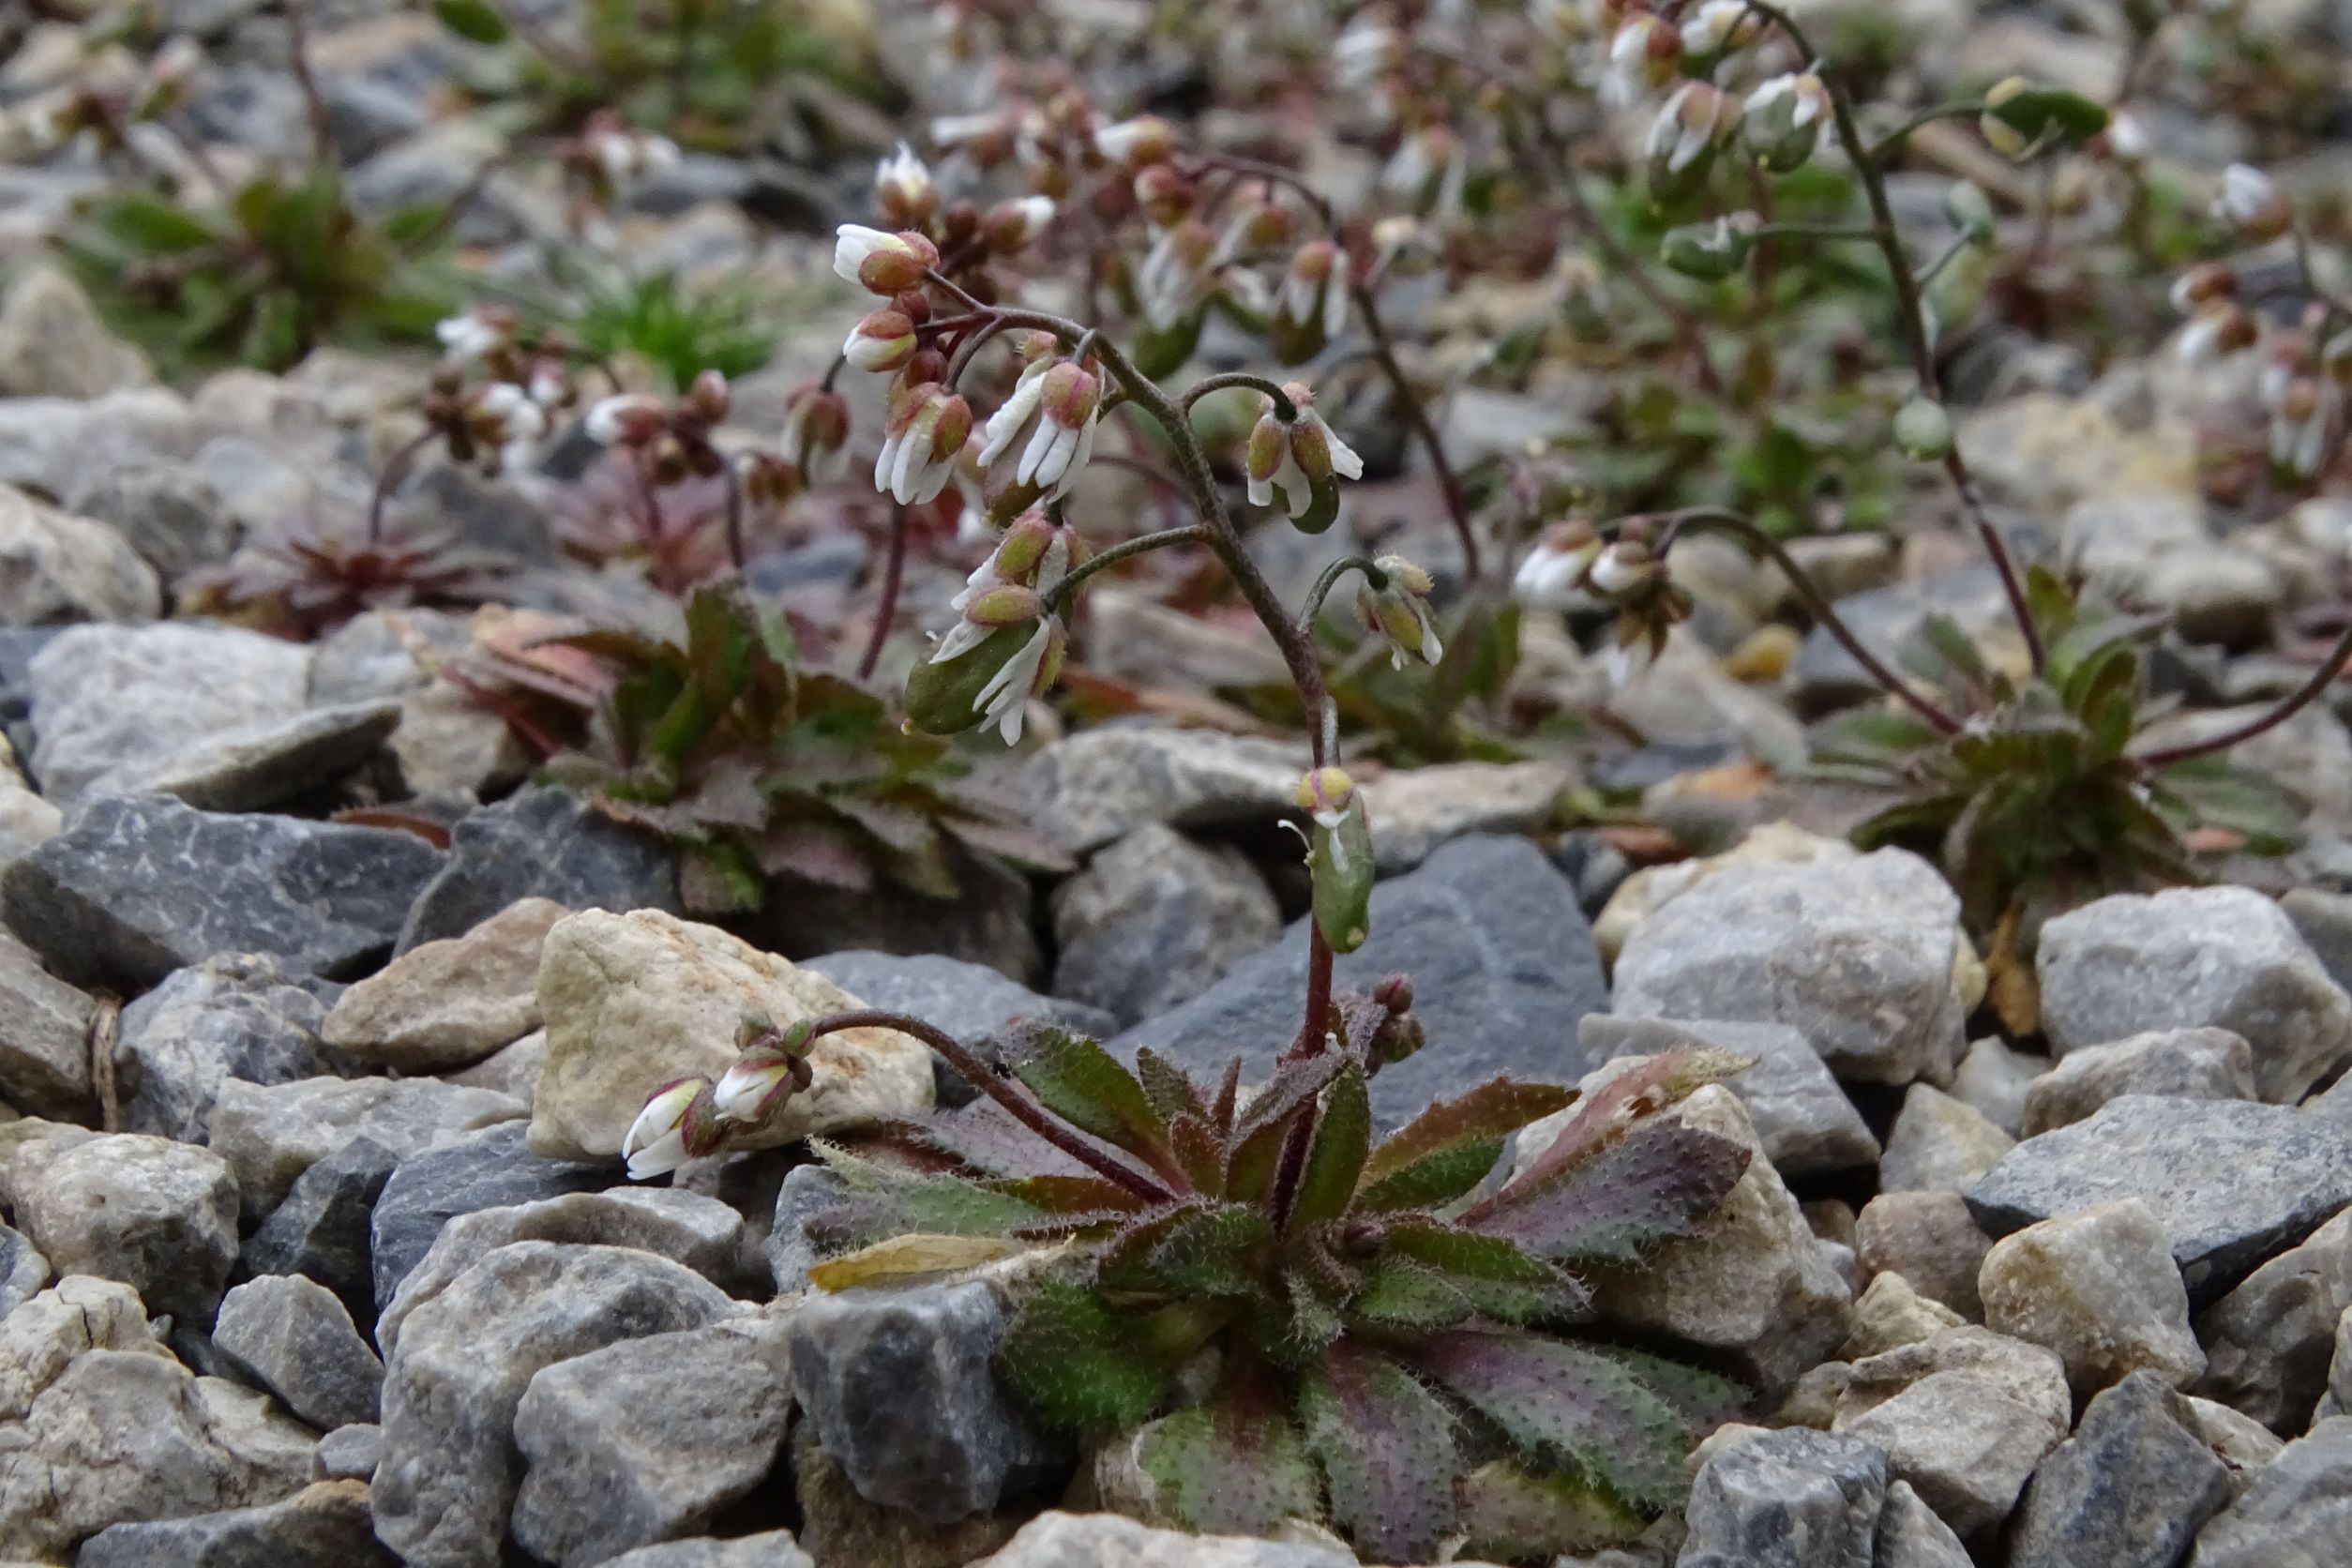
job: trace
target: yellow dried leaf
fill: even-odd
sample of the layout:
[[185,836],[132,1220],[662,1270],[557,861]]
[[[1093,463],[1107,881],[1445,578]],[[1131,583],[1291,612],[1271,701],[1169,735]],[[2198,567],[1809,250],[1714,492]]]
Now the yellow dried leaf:
[[833,1293],[869,1282],[958,1271],[991,1262],[1022,1250],[1024,1244],[1007,1239],[917,1233],[897,1237],[813,1264],[808,1270],[809,1281],[819,1289]]

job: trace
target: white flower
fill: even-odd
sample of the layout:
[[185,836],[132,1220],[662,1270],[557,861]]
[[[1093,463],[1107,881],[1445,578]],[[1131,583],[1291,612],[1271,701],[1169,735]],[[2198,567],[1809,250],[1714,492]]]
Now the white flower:
[[609,124],[587,132],[588,150],[608,181],[618,188],[641,178],[673,168],[682,160],[679,147],[668,138]]
[[1467,179],[1467,157],[1461,138],[1446,127],[1432,127],[1409,132],[1381,173],[1380,187],[1405,201],[1416,204],[1431,195],[1433,208],[1442,214],[1459,212]]
[[545,410],[522,386],[502,382],[484,386],[473,399],[473,417],[486,443],[499,447],[501,469],[512,473],[528,467],[535,457],[538,442],[546,435],[550,423]]
[[1210,262],[1216,237],[1200,222],[1187,218],[1159,235],[1138,270],[1136,282],[1146,320],[1154,330],[1165,331],[1182,321],[1207,298],[1211,284]]
[[1022,449],[1013,473],[1016,484],[1038,487],[1043,501],[1063,496],[1091,458],[1096,433],[1100,397],[1099,380],[1075,360],[1036,361],[1025,369],[1012,395],[989,420],[977,462],[984,469],[990,468],[1018,444]]
[[1735,30],[1750,15],[1745,0],[1706,0],[1681,27],[1680,39],[1684,53],[1701,56],[1714,55],[1731,41]]
[[1005,117],[1001,112],[987,112],[955,116],[935,117],[929,125],[929,139],[934,145],[943,151],[958,148],[971,142],[1003,134],[1006,128]]
[[645,439],[663,420],[666,413],[659,400],[641,394],[621,394],[603,398],[590,407],[582,422],[587,435],[600,445],[608,445]]
[[2106,132],[2108,148],[2118,161],[2128,166],[2135,166],[2145,161],[2152,148],[2145,127],[2137,116],[2120,109],[2111,116]]
[[2251,165],[2235,162],[2225,169],[2221,191],[2214,206],[2215,214],[2239,231],[2243,238],[2257,243],[2277,237],[2293,225],[2294,210],[2291,202],[2269,176]]
[[514,323],[505,312],[477,308],[440,321],[435,327],[436,336],[444,346],[445,358],[456,363],[471,363],[505,345],[512,334]]
[[1095,151],[1108,161],[1119,164],[1154,162],[1166,158],[1172,145],[1173,134],[1167,121],[1153,115],[1144,115],[1097,128],[1093,139]]
[[1335,83],[1346,90],[1360,91],[1376,84],[1403,54],[1403,38],[1395,28],[1373,16],[1360,15],[1334,40],[1329,51]]
[[1039,678],[1047,673],[1047,659],[1063,634],[1058,620],[1049,616],[1041,618],[1033,634],[996,672],[981,689],[973,707],[981,716],[981,728],[996,725],[1005,745],[1017,745],[1022,734],[1027,701],[1044,682]]
[[1003,250],[1018,251],[1037,237],[1051,221],[1057,209],[1054,200],[1042,194],[1006,200],[990,209],[986,225],[990,241]]
[[1680,173],[1711,147],[1721,135],[1727,98],[1706,83],[1689,82],[1670,96],[1651,125],[1646,147],[1646,158],[1670,173]]
[[806,1081],[807,1068],[802,1065],[796,1073],[795,1059],[770,1046],[746,1051],[721,1077],[714,1090],[714,1110],[722,1119],[738,1122],[757,1122],[765,1115],[779,1091],[797,1081]]
[[1603,594],[1614,596],[1625,593],[1646,581],[1654,574],[1654,566],[1645,549],[1619,541],[1606,547],[1592,563],[1590,580]]
[[1346,327],[1349,260],[1346,251],[1327,241],[1311,241],[1298,249],[1275,294],[1274,311],[1276,321],[1301,326],[1317,324],[1319,313],[1320,332],[1325,342],[1338,336]]
[[938,193],[929,170],[906,143],[900,142],[894,156],[879,160],[874,180],[878,205],[888,219],[911,227],[920,225],[937,207]]
[[1363,476],[1363,460],[1301,397],[1303,387],[1286,387],[1298,410],[1298,419],[1285,427],[1270,406],[1252,434],[1247,461],[1248,497],[1253,505],[1268,505],[1278,493],[1284,512],[1294,520],[1304,516],[1313,503],[1316,478],[1334,475],[1352,479]]
[[837,228],[834,267],[837,276],[874,293],[889,295],[920,283],[924,270],[939,263],[937,249],[920,234],[889,233],[855,224],[842,224]]
[[1598,92],[1604,106],[1628,109],[1648,99],[1661,81],[1660,60],[1669,64],[1680,52],[1680,43],[1666,24],[1651,13],[1641,12],[1628,19],[1612,36]]
[[874,472],[875,486],[903,505],[924,505],[936,498],[951,479],[972,421],[968,403],[959,396],[949,395],[935,384],[909,395],[890,420]]
[[677,1169],[690,1155],[688,1123],[690,1116],[700,1120],[697,1100],[707,1102],[713,1088],[708,1078],[693,1078],[672,1081],[656,1090],[627,1130],[622,1148],[630,1180],[644,1180]]
[[1514,577],[1514,596],[1531,608],[1557,610],[1581,608],[1593,602],[1580,585],[1584,572],[1602,548],[1589,526],[1573,520],[1547,530],[1521,563]]

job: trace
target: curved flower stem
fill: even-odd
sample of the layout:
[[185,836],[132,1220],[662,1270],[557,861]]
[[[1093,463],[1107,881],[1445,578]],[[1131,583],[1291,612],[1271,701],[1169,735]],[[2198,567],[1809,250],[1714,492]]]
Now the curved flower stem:
[[1070,602],[1076,588],[1087,579],[1107,567],[1153,550],[1186,544],[1210,542],[1212,532],[1208,525],[1196,523],[1144,535],[1102,550],[1074,567],[1045,597],[1048,611],[1058,611]]
[[[1824,73],[1820,76],[1829,98],[1835,131],[1863,189],[1872,216],[1873,234],[1886,259],[1898,307],[1899,321],[1921,396],[1940,403],[1942,400],[1920,284],[1905,251],[1886,188],[1884,173],[1862,138],[1852,99],[1836,77]],[[1955,444],[1943,464],[1996,571],[2037,675],[2045,668],[2046,656],[2013,556],[1979,499],[1964,459]],[[1777,25],[1806,58],[1819,65],[1819,57],[1802,30],[1784,11],[1763,0],[1748,0],[1748,8]]]
[[2347,627],[2327,658],[2302,686],[2274,705],[2269,711],[2218,735],[2138,755],[2133,759],[2148,768],[2160,768],[2230,749],[2280,725],[2323,695],[2352,660],[2352,627]]
[[309,63],[309,0],[288,0],[284,8],[289,35],[289,68],[304,103],[312,143],[311,150],[314,168],[326,169],[337,166],[329,109]]
[[977,1091],[995,1101],[1023,1125],[1060,1151],[1146,1202],[1154,1205],[1172,1201],[1176,1195],[1124,1162],[1112,1159],[1049,1114],[1039,1104],[944,1032],[907,1015],[873,1008],[827,1015],[810,1024],[808,1040],[854,1028],[889,1028],[920,1040],[942,1057]]
[[367,542],[371,548],[382,541],[384,511],[391,490],[403,479],[417,454],[441,435],[439,428],[430,428],[405,442],[386,459],[371,493],[368,511]]
[[1376,593],[1387,586],[1388,575],[1369,558],[1358,555],[1349,555],[1334,561],[1323,570],[1305,597],[1299,617],[1300,624],[1311,629],[1316,626],[1327,597],[1345,575],[1351,570],[1361,572]]
[[724,520],[725,537],[731,569],[738,578],[744,574],[747,560],[744,523],[744,501],[742,480],[736,464],[731,457],[713,446],[712,451],[718,458],[724,481]]
[[1401,403],[1436,475],[1446,510],[1463,552],[1465,583],[1475,585],[1480,575],[1480,555],[1465,493],[1447,455],[1440,435],[1424,401],[1416,395],[1395,354],[1372,290],[1364,284],[1355,284],[1350,291],[1372,343],[1372,354]]
[[1978,117],[1987,106],[1981,100],[1943,105],[1922,111],[1869,145],[1867,156],[1873,166],[1882,162],[1914,132],[1927,125],[1943,120]]
[[872,677],[892,626],[902,582],[908,538],[906,506],[894,502],[891,513],[891,530],[883,580],[869,639],[856,670],[860,680]]
[[1210,376],[1189,387],[1179,400],[1179,406],[1188,415],[1199,400],[1214,392],[1233,388],[1247,388],[1259,392],[1273,402],[1277,418],[1287,425],[1297,418],[1296,409],[1288,394],[1280,384],[1266,377],[1245,372],[1226,372]]
[[1875,682],[1940,732],[1950,734],[1960,732],[1963,724],[1905,681],[1866,647],[1836,613],[1827,598],[1779,541],[1743,515],[1720,508],[1694,507],[1654,515],[1672,534],[1686,529],[1731,534],[1772,558],[1813,617],[1864,670]]

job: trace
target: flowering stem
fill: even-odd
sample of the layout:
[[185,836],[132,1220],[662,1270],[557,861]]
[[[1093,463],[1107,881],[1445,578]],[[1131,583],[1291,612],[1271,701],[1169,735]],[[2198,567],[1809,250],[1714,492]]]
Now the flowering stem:
[[977,1091],[995,1101],[1022,1124],[1060,1151],[1146,1202],[1154,1205],[1172,1201],[1175,1195],[1133,1168],[1100,1152],[1078,1133],[1059,1123],[1026,1093],[1015,1089],[1003,1076],[945,1033],[912,1016],[877,1009],[862,1009],[825,1016],[810,1024],[807,1040],[854,1028],[887,1028],[917,1038],[941,1056]]
[[1245,372],[1228,372],[1210,376],[1189,387],[1179,401],[1179,405],[1188,415],[1196,403],[1204,397],[1218,391],[1232,388],[1249,388],[1259,392],[1273,402],[1277,418],[1287,425],[1297,419],[1296,408],[1281,385],[1268,378]]
[[891,512],[890,536],[882,588],[869,638],[856,670],[860,680],[870,678],[876,669],[894,619],[902,581],[908,534],[906,507],[894,502]]
[[313,166],[323,169],[335,167],[335,154],[329,112],[324,98],[312,72],[309,56],[309,0],[289,0],[284,9],[289,32],[289,67],[304,103],[312,143]]
[[2299,687],[2263,715],[2209,739],[2170,746],[2136,756],[2135,760],[2148,768],[2160,768],[2226,750],[2275,728],[2325,693],[2352,660],[2352,626],[2347,628],[2318,670]]
[[1932,284],[1950,264],[1973,245],[1974,239],[1965,232],[1957,235],[1916,275],[1922,289]]
[[1055,613],[1070,602],[1077,587],[1090,577],[1108,567],[1154,550],[1187,544],[1211,542],[1212,531],[1207,525],[1196,523],[1144,535],[1107,549],[1086,559],[1065,575],[1045,597],[1048,611]]
[[439,428],[430,428],[404,443],[385,460],[371,493],[368,511],[367,542],[372,548],[381,542],[385,509],[391,489],[403,479],[415,456],[441,434]]
[[[1906,255],[1886,188],[1884,173],[1863,141],[1852,100],[1838,78],[1822,73],[1838,139],[1862,187],[1872,216],[1874,236],[1886,259],[1897,301],[1899,321],[1921,396],[1941,404],[1942,400],[1919,280]],[[1943,463],[1999,580],[2036,675],[2044,669],[2047,657],[2011,551],[1979,500],[1965,461],[1955,443]],[[1820,58],[1800,27],[1784,12],[1764,0],[1748,0],[1749,9],[1777,25],[1806,58],[1819,64]]]
[[1350,554],[1334,562],[1324,569],[1306,596],[1299,618],[1300,624],[1311,629],[1317,625],[1326,599],[1341,579],[1350,570],[1360,571],[1376,593],[1387,587],[1387,574],[1367,557]]
[[1744,515],[1719,508],[1695,507],[1657,515],[1672,535],[1685,529],[1730,534],[1772,557],[1809,612],[1885,691],[1904,703],[1942,734],[1957,733],[1964,726],[1885,665],[1837,615],[1828,599],[1780,542]]
[[1757,239],[1777,236],[1827,239],[1876,241],[1877,236],[1877,229],[1868,225],[1824,223],[1766,223],[1755,231]]
[[1371,288],[1359,283],[1350,289],[1371,341],[1373,357],[1385,374],[1427,457],[1439,482],[1441,496],[1463,553],[1465,583],[1475,584],[1480,575],[1480,556],[1467,501],[1459,480],[1444,450],[1441,437],[1423,400],[1415,394],[1396,356]]
[[747,565],[744,530],[744,499],[740,474],[735,463],[730,457],[714,446],[712,450],[718,457],[724,480],[724,524],[726,543],[732,570],[740,578]]
[[1927,125],[1948,119],[1974,118],[1982,114],[1987,106],[1981,100],[1941,105],[1921,112],[1871,144],[1866,157],[1873,166],[1882,162],[1914,132]]

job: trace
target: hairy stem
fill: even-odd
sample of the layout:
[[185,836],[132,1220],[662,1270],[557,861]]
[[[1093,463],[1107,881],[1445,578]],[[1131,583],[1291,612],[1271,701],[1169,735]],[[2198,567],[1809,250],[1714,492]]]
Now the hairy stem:
[[874,1008],[828,1015],[812,1022],[808,1040],[854,1028],[888,1028],[919,1039],[942,1058],[977,1091],[998,1103],[1018,1122],[1057,1149],[1146,1202],[1153,1205],[1172,1201],[1175,1195],[1138,1170],[1102,1153],[947,1033],[907,1015]]
[[1323,570],[1304,600],[1299,618],[1300,625],[1311,629],[1317,625],[1325,602],[1339,581],[1349,571],[1360,571],[1376,593],[1387,587],[1388,576],[1370,558],[1350,554],[1334,562]]
[[869,638],[856,670],[860,681],[873,676],[892,626],[902,582],[908,538],[907,513],[905,506],[894,502],[891,512],[890,535],[882,584]]
[[1211,541],[1212,532],[1208,525],[1196,523],[1143,535],[1101,550],[1072,568],[1046,597],[1048,611],[1057,612],[1070,603],[1078,586],[1096,573],[1129,559],[1159,549]]
[[1289,397],[1281,385],[1268,378],[1245,372],[1228,372],[1210,376],[1189,387],[1179,400],[1179,406],[1188,415],[1199,400],[1217,391],[1232,388],[1246,388],[1258,391],[1273,401],[1277,418],[1287,424],[1296,420],[1297,412]]
[[1397,358],[1371,288],[1360,283],[1350,290],[1372,344],[1373,356],[1386,376],[1428,459],[1439,482],[1441,497],[1463,553],[1465,582],[1475,585],[1480,574],[1480,556],[1465,492],[1445,451],[1440,434],[1424,401],[1415,393]]
[[1743,515],[1720,508],[1695,507],[1657,515],[1671,531],[1691,530],[1729,534],[1772,558],[1808,611],[1879,686],[1943,734],[1957,733],[1963,724],[1916,689],[1879,659],[1838,616],[1826,596],[1778,540]]
[[2325,694],[2352,660],[2352,627],[2346,627],[2328,657],[2303,685],[2262,715],[2211,738],[2141,753],[2134,759],[2148,768],[2160,768],[2227,750],[2273,729]]

